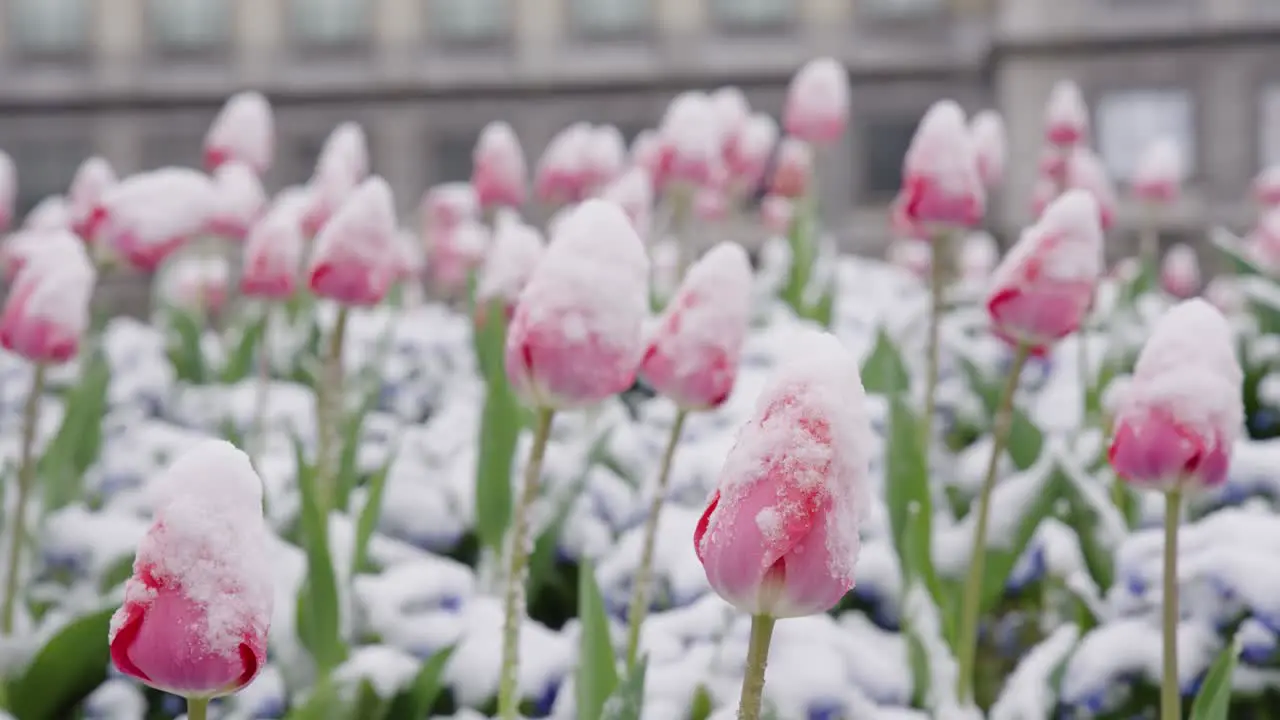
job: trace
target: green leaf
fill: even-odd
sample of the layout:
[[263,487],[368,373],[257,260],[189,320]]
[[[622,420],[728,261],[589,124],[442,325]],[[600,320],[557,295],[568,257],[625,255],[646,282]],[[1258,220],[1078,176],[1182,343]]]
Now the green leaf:
[[522,417],[520,404],[511,388],[501,361],[506,333],[503,303],[496,300],[487,305],[483,326],[478,331],[477,351],[487,388],[479,431],[479,451],[476,469],[475,494],[477,533],[483,545],[496,554],[501,554],[506,530],[510,522],[513,504],[511,474],[522,424]]
[[904,579],[919,578],[925,583],[936,602],[939,595],[939,587],[930,556],[931,540],[932,506],[930,489],[918,422],[900,395],[895,395],[890,401],[885,487],[886,500],[895,548],[902,562]]
[[371,391],[365,395],[356,412],[343,418],[341,426],[340,441],[342,443],[337,470],[335,508],[345,510],[349,507],[350,493],[358,483],[359,477],[358,463],[364,420],[377,404],[379,392]]
[[1030,419],[1023,411],[1015,406],[1013,412],[1007,451],[1016,468],[1021,471],[1029,469],[1039,457],[1043,447],[1043,433]]
[[578,594],[579,618],[581,623],[579,665],[575,680],[577,717],[585,719],[600,718],[606,701],[618,685],[618,678],[607,613],[597,585],[593,567],[585,561],[580,568]]
[[1226,257],[1237,274],[1246,275],[1254,275],[1264,277],[1272,277],[1272,273],[1257,264],[1252,258],[1243,241],[1225,228],[1214,228],[1210,234],[1211,244],[1220,251]]
[[337,580],[328,543],[328,522],[319,502],[314,469],[306,463],[300,444],[295,438],[295,452],[298,467],[297,476],[301,499],[300,520],[303,544],[307,559],[307,575],[298,594],[297,621],[299,639],[311,654],[322,673],[332,670],[346,658],[346,648],[340,633],[340,611]]
[[640,720],[643,711],[644,691],[644,684],[647,667],[647,658],[641,658],[618,686],[606,702],[601,716],[602,720]]
[[97,460],[101,445],[101,422],[107,411],[107,397],[110,379],[110,369],[104,356],[96,351],[84,366],[80,380],[66,395],[62,422],[56,434],[47,446],[38,466],[38,473],[41,478],[45,496],[44,513],[49,513],[83,497],[83,477],[87,468]]
[[999,383],[991,382],[971,360],[963,356],[957,356],[960,367],[966,377],[969,386],[978,396],[982,403],[987,418],[994,418],[999,406],[1001,391]]
[[[1039,476],[1027,475],[1011,478],[996,486],[993,494],[998,495],[1003,492],[1016,492],[1019,497],[1027,497],[1030,502],[1023,504],[1000,504],[1002,508],[1013,508],[1020,514],[1012,541],[1008,547],[987,546],[980,607],[983,612],[993,609],[1003,595],[1012,569],[1025,550],[1035,532],[1045,518],[1051,515],[1055,502],[1059,496],[1057,489],[1067,482],[1060,469],[1056,468]],[[1026,484],[1025,489],[1017,484]]]
[[694,695],[688,715],[689,720],[708,720],[714,710],[714,707],[710,693],[704,685],[699,685]]
[[390,458],[385,465],[373,474],[367,486],[367,493],[364,505],[361,510],[357,523],[352,560],[352,576],[363,570],[368,566],[367,557],[368,547],[372,536],[376,529],[381,512],[386,481],[392,461]]
[[824,328],[831,329],[834,320],[835,304],[837,296],[836,279],[832,277],[828,286],[823,290],[816,303],[807,308],[804,316]]
[[285,720],[345,720],[352,717],[350,703],[344,701],[339,690],[328,677],[324,677],[312,690],[305,703],[291,710]]
[[1221,652],[1209,669],[1191,708],[1191,720],[1227,720],[1233,690],[1232,679],[1240,651],[1240,642],[1237,635]]
[[239,382],[250,376],[254,370],[254,361],[259,347],[266,330],[270,312],[265,312],[258,318],[253,320],[243,327],[238,343],[229,355],[221,373],[221,382],[228,384]]
[[907,632],[905,636],[907,641],[908,659],[912,682],[912,697],[911,704],[915,707],[925,707],[931,686],[931,673],[928,652],[920,638],[915,633]]
[[134,555],[130,554],[120,558],[111,564],[102,574],[99,581],[99,590],[104,595],[123,583],[132,575],[132,569],[134,561]]
[[354,712],[352,717],[364,720],[382,720],[387,717],[390,706],[390,702],[381,697],[370,680],[362,679],[358,686]]
[[390,720],[416,720],[429,716],[436,701],[443,690],[443,677],[446,666],[456,647],[448,646],[434,653],[423,663],[417,675],[409,687],[396,696],[387,715]]
[[814,227],[815,223],[813,206],[806,202],[800,202],[796,204],[788,236],[791,259],[786,283],[782,290],[781,297],[798,315],[803,316],[806,305],[805,294],[810,282],[817,249]]
[[172,334],[168,346],[168,355],[178,379],[195,384],[204,384],[208,377],[201,341],[203,333],[202,322],[193,314],[176,307],[169,307],[165,313]]
[[19,720],[63,720],[74,716],[74,710],[87,696],[106,680],[110,658],[107,636],[113,609],[108,609],[78,618],[59,630],[39,652],[21,676],[8,687],[9,711]]
[[909,389],[910,377],[904,362],[898,350],[883,328],[877,329],[876,338],[872,349],[861,369],[861,378],[867,392],[887,395]]

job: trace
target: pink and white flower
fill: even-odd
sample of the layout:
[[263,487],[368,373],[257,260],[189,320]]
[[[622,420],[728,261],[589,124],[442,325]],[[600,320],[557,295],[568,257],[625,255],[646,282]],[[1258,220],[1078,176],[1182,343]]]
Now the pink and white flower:
[[274,124],[271,106],[265,97],[258,92],[246,91],[234,95],[227,101],[210,127],[205,139],[205,169],[211,172],[228,162],[234,161],[244,163],[258,175],[265,174],[271,165],[274,152]]
[[833,143],[841,137],[848,122],[850,94],[848,72],[839,61],[829,57],[811,60],[797,72],[790,83],[784,113],[784,125],[788,134],[815,145]]

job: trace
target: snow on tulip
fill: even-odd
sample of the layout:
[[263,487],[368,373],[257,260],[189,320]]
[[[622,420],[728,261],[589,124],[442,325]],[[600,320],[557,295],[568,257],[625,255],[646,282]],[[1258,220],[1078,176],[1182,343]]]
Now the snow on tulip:
[[23,221],[21,230],[45,231],[70,229],[72,220],[69,205],[65,197],[61,195],[49,195],[38,202],[27,214]]
[[514,309],[515,303],[543,255],[545,250],[542,236],[536,228],[525,223],[517,217],[508,217],[497,222],[490,248],[478,277],[476,293],[477,304],[482,307],[495,299],[503,302],[509,316]]
[[259,92],[247,91],[232,95],[224,105],[208,130],[204,145],[204,166],[210,173],[228,162],[236,161],[245,164],[257,175],[265,174],[272,164],[274,150],[274,121],[271,107],[267,99]]
[[576,202],[582,199],[587,191],[587,182],[584,164],[584,157],[587,151],[587,145],[592,142],[592,128],[588,123],[580,122],[565,127],[552,138],[539,160],[535,174],[535,187],[538,197],[547,203],[564,204]]
[[984,110],[974,115],[970,121],[969,130],[977,164],[978,174],[985,186],[989,189],[999,185],[1004,175],[1007,151],[1007,141],[1004,122],[1000,114],[993,110]]
[[1194,249],[1188,245],[1180,243],[1171,247],[1166,251],[1161,266],[1160,279],[1161,287],[1172,296],[1181,299],[1186,299],[1196,295],[1200,288],[1201,280],[1200,266]]
[[216,192],[212,181],[203,173],[183,168],[165,168],[131,176],[112,187],[104,195],[102,201],[104,211],[99,230],[98,240],[117,252],[136,268],[144,272],[154,272],[166,258],[190,239],[204,231],[216,206]]
[[935,103],[922,118],[904,159],[904,183],[899,202],[905,217],[917,225],[939,225],[955,227],[969,227],[980,223],[985,213],[985,190],[978,172],[977,160],[963,111],[957,103],[948,100]]
[[654,202],[652,181],[648,173],[643,167],[633,166],[604,188],[600,194],[600,198],[615,203],[621,207],[631,222],[633,227],[642,240],[648,240],[650,235]]
[[1143,151],[1131,180],[1132,191],[1135,197],[1145,202],[1162,204],[1171,202],[1179,195],[1184,174],[1182,150],[1173,138],[1159,138],[1150,143]]
[[90,243],[94,242],[98,226],[106,215],[102,202],[106,192],[118,182],[115,172],[106,160],[97,156],[86,159],[79,167],[68,190],[68,209],[72,229],[85,241]]
[[1045,109],[1045,138],[1050,145],[1067,146],[1077,145],[1087,141],[1089,130],[1088,110],[1079,87],[1074,81],[1062,80],[1052,87]]
[[226,258],[218,256],[187,255],[178,257],[166,266],[159,284],[159,296],[169,305],[200,314],[220,312],[226,303],[230,269]]
[[813,166],[814,162],[812,146],[794,137],[786,137],[780,143],[777,152],[770,190],[771,194],[792,199],[804,197],[808,191],[814,170]]
[[396,238],[397,228],[392,193],[385,180],[376,175],[364,181],[338,209],[316,238],[308,271],[308,285],[316,295],[336,301],[344,305],[367,306],[376,304],[384,298],[393,280],[396,261]]
[[355,122],[344,122],[331,132],[321,149],[314,172],[308,183],[308,196],[310,204],[303,218],[304,231],[309,236],[316,236],[330,218],[367,176],[369,167],[367,138],[362,127]]
[[707,94],[689,91],[676,96],[668,106],[659,129],[663,154],[663,175],[666,180],[699,186],[710,184],[720,170],[724,138],[716,118],[714,105]]
[[305,244],[301,227],[300,210],[297,206],[278,199],[275,205],[251,228],[245,241],[240,290],[245,296],[277,300],[288,299],[296,290]]
[[784,113],[784,125],[788,134],[815,145],[829,144],[838,140],[845,130],[849,116],[850,94],[848,73],[840,62],[832,58],[821,58],[810,61],[794,75],[789,86]]
[[207,228],[209,234],[233,241],[242,241],[253,225],[261,216],[267,204],[267,197],[259,178],[249,166],[238,161],[232,161],[221,164],[214,174],[214,201]]
[[481,207],[495,207],[499,206],[518,207],[524,204],[527,192],[527,170],[524,152],[519,140],[511,126],[507,122],[495,121],[485,126],[480,135],[473,153],[473,168],[471,182]]
[[78,352],[83,335],[89,324],[89,312],[96,276],[94,268],[78,238],[66,229],[40,234],[36,246],[28,248],[0,316],[0,346],[36,364],[58,364],[72,359]]

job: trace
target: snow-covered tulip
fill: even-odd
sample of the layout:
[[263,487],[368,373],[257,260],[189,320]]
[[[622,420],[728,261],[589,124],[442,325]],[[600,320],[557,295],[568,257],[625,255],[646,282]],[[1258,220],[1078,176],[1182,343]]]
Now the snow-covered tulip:
[[17,175],[13,161],[7,153],[0,151],[0,233],[6,232],[13,224],[17,194]]
[[580,122],[565,127],[551,139],[539,160],[535,174],[535,190],[544,203],[565,204],[579,201],[586,193],[584,173],[584,157],[587,145],[591,142],[592,128],[588,123]]
[[350,306],[369,306],[378,304],[385,296],[393,280],[396,261],[396,235],[398,231],[392,194],[385,180],[374,175],[364,181],[338,209],[316,238],[308,272],[308,285],[314,294]]
[[1175,199],[1180,192],[1184,174],[1182,152],[1176,141],[1171,138],[1161,138],[1152,142],[1144,149],[1131,179],[1132,191],[1137,199],[1152,203],[1168,203]]
[[1092,196],[1098,209],[1100,225],[1104,231],[1109,229],[1114,222],[1117,210],[1118,200],[1114,184],[1100,158],[1091,150],[1081,147],[1074,150],[1068,158],[1066,170],[1067,187],[1086,191]]
[[1045,139],[1051,145],[1065,146],[1078,145],[1087,139],[1089,128],[1088,110],[1079,87],[1074,81],[1062,80],[1055,84],[1050,93],[1045,109]]
[[717,175],[723,160],[722,154],[723,138],[716,120],[714,107],[709,97],[704,93],[689,91],[676,96],[668,106],[659,130],[663,149],[666,180],[698,186],[710,184]]
[[513,217],[497,222],[491,244],[478,278],[476,293],[477,304],[482,306],[496,299],[502,301],[509,317],[514,308],[517,299],[544,253],[544,244],[540,233],[536,228]]
[[237,161],[245,164],[258,175],[265,174],[272,164],[274,149],[274,124],[272,110],[268,100],[261,94],[252,90],[235,94],[228,99],[209,128],[204,144],[204,162],[206,170],[211,172],[228,162]]
[[481,207],[518,207],[524,204],[527,191],[527,170],[525,156],[519,140],[511,126],[507,122],[496,121],[488,124],[482,131],[473,152],[473,168],[471,182]]
[[358,123],[346,122],[336,127],[330,134],[321,149],[314,172],[308,183],[308,194],[310,205],[303,217],[304,232],[310,236],[316,235],[330,218],[367,176],[369,167],[367,138],[363,129]]
[[39,201],[28,213],[23,220],[22,230],[43,231],[71,229],[71,217],[69,205],[65,197],[61,195],[50,195]]
[[1280,165],[1273,165],[1262,170],[1253,181],[1253,192],[1256,202],[1262,207],[1268,209],[1280,206]]
[[727,152],[747,122],[751,114],[750,106],[744,94],[737,86],[723,86],[710,93],[710,98],[721,136],[724,141],[723,151]]
[[824,612],[836,604],[853,586],[861,520],[868,505],[868,463],[874,440],[855,358],[830,334],[813,332],[798,343],[794,358],[782,365],[760,395],[754,417],[740,430],[694,534],[695,549],[712,589],[742,612],[779,618],[797,617]]
[[250,166],[238,161],[230,161],[219,166],[214,175],[214,202],[207,229],[210,234],[230,240],[239,241],[243,240],[253,225],[261,216],[267,204],[267,198],[259,178]]
[[34,363],[49,364],[66,362],[77,354],[83,333],[88,328],[90,305],[96,278],[96,272],[79,239],[67,230],[50,231],[40,238],[40,247],[29,252],[9,292],[0,321],[0,346]]
[[488,227],[479,220],[465,220],[455,226],[436,229],[426,239],[429,260],[427,270],[431,283],[442,292],[449,294],[461,292],[466,286],[470,276],[483,262],[491,239]]
[[985,189],[978,174],[976,157],[963,112],[958,104],[949,100],[935,103],[923,117],[908,149],[904,162],[904,185],[899,202],[905,216],[915,225],[973,226],[981,222],[985,212]]
[[760,211],[762,221],[766,229],[776,236],[784,236],[789,232],[794,214],[794,203],[786,198],[771,195],[767,195],[761,200]]
[[776,122],[767,114],[757,113],[750,116],[725,151],[725,164],[732,184],[742,190],[749,192],[755,190],[767,168],[778,139],[778,128]]
[[160,295],[166,304],[202,315],[220,312],[226,303],[230,268],[225,257],[215,256],[187,255],[177,257],[165,267],[158,289]]
[[992,284],[986,303],[987,310],[996,334],[1011,342],[1035,350],[1044,348],[1078,329],[1091,303],[1093,292],[1102,269],[1103,241],[1096,201],[1083,190],[1070,190],[1051,204],[1036,224],[1028,228],[993,273]]
[[1172,296],[1181,299],[1189,298],[1197,294],[1201,281],[1201,275],[1198,259],[1194,249],[1187,244],[1179,243],[1166,250],[1161,266],[1160,279],[1161,287]]
[[95,239],[97,228],[105,216],[105,210],[102,201],[107,191],[117,183],[116,174],[108,162],[99,156],[87,158],[80,166],[74,176],[68,192],[68,209],[72,229],[85,241],[92,243]]
[[587,194],[596,191],[619,176],[625,168],[627,159],[627,146],[621,133],[614,125],[600,125],[592,128],[583,144],[582,165],[582,181]]
[[200,172],[184,168],[166,168],[130,176],[108,190],[102,200],[104,214],[99,227],[99,240],[120,254],[134,267],[145,272],[153,272],[174,251],[191,238],[204,231],[215,206],[215,188],[209,177]]
[[665,186],[667,165],[669,158],[663,148],[663,143],[659,133],[656,129],[644,129],[633,138],[629,151],[630,164],[646,169],[656,190]]
[[837,60],[828,57],[811,60],[796,73],[790,82],[784,113],[784,125],[788,134],[814,144],[827,144],[837,141],[843,133],[848,122],[850,89],[848,75],[844,66]]
[[1232,447],[1244,424],[1242,392],[1243,374],[1235,355],[1235,341],[1230,327],[1220,312],[1202,299],[1190,299],[1171,308],[1157,322],[1135,365],[1132,381],[1117,412],[1114,435],[1109,451],[1110,464],[1123,479],[1136,484],[1163,489],[1188,489],[1214,487],[1225,481]]
[[457,182],[438,184],[430,188],[424,193],[420,207],[420,211],[423,233],[428,239],[435,230],[450,229],[466,221],[478,220],[480,216],[479,198],[473,186],[469,183]]
[[233,693],[252,682],[265,663],[274,592],[268,533],[262,514],[262,484],[247,455],[223,440],[206,440],[183,453],[154,482],[153,523],[139,544],[123,603],[111,619],[108,641],[112,660],[118,670],[154,688],[199,702]]
[[771,194],[792,199],[802,198],[808,192],[813,171],[814,159],[812,145],[790,136],[783,139],[778,148],[770,188]]
[[675,295],[654,327],[643,358],[640,372],[653,388],[685,410],[701,410],[717,407],[727,399],[735,382],[741,348],[746,334],[751,296],[752,270],[745,250],[737,243],[721,242],[691,266]]
[[268,213],[252,227],[245,241],[240,290],[245,296],[277,300],[290,298],[296,290],[304,248],[299,208],[278,201]]
[[634,381],[643,350],[642,325],[648,313],[648,263],[643,244],[620,207],[604,200],[586,200],[557,225],[549,246],[521,294],[508,333],[505,356],[507,373],[516,392],[532,406],[557,409],[593,404],[628,388]]
[[641,240],[647,240],[650,233],[654,200],[653,195],[653,185],[647,171],[639,166],[633,166],[604,188],[600,194],[600,198],[618,204],[627,215]]
[[988,189],[999,185],[1004,174],[1007,151],[1006,131],[1002,117],[996,110],[984,110],[974,115],[970,121],[969,130],[976,160],[979,177]]

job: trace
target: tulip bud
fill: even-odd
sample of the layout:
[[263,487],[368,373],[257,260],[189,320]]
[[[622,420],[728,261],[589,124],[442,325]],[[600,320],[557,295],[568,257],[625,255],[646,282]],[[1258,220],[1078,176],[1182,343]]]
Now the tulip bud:
[[1006,340],[1040,350],[1078,329],[1091,303],[1094,289],[1102,269],[1102,236],[1096,202],[1083,190],[1071,190],[1052,203],[1038,222],[1026,230],[993,273],[987,308],[995,333]]
[[51,195],[44,198],[32,208],[24,219],[22,230],[41,231],[62,230],[71,228],[71,214],[66,198],[60,195]]
[[92,243],[95,239],[97,228],[105,216],[105,209],[102,203],[103,197],[109,189],[117,184],[117,178],[111,166],[102,157],[94,156],[84,161],[79,167],[72,181],[68,194],[68,210],[72,229],[86,242]]
[[269,557],[269,534],[262,516],[262,483],[244,453],[222,440],[206,440],[179,456],[155,481],[154,521],[138,548],[131,577],[126,584],[124,602],[111,619],[108,640],[113,663],[122,672],[160,690],[192,698],[207,698],[230,694],[251,683],[265,663],[273,600],[273,572]]
[[166,266],[158,290],[161,297],[169,305],[200,313],[217,313],[224,307],[227,296],[227,288],[230,272],[226,259],[221,257],[190,255],[176,258]]
[[642,240],[647,240],[650,232],[653,207],[653,185],[647,171],[636,165],[606,186],[601,193],[601,198],[618,204],[631,220],[633,227]]
[[507,372],[515,391],[532,406],[559,409],[596,403],[628,388],[634,381],[643,349],[641,329],[648,312],[648,261],[642,243],[621,208],[604,200],[587,200],[556,226],[550,245],[521,293],[508,333],[505,356]]
[[1165,253],[1161,267],[1160,280],[1162,288],[1171,295],[1180,299],[1189,298],[1197,294],[1201,280],[1200,268],[1195,250],[1188,245],[1180,243],[1169,248]]
[[591,192],[600,188],[618,177],[624,170],[627,158],[627,150],[624,138],[619,130],[610,124],[592,127],[583,144],[582,171],[585,192]]
[[494,299],[501,299],[508,308],[512,308],[544,253],[543,239],[537,229],[524,223],[518,218],[511,218],[497,224],[493,237],[492,243],[479,276],[476,293],[477,304],[482,306]]
[[904,185],[900,201],[905,216],[914,224],[941,224],[951,226],[973,226],[980,223],[985,213],[985,191],[978,173],[976,157],[963,112],[958,104],[951,101],[941,101],[933,105],[922,119],[907,152],[904,163]]
[[202,173],[184,168],[166,168],[131,176],[108,190],[102,200],[104,212],[99,228],[99,240],[117,252],[136,268],[145,272],[154,272],[165,259],[189,239],[204,231],[215,206],[215,188],[210,179]]
[[649,341],[641,366],[641,373],[653,388],[686,410],[702,410],[718,407],[729,397],[737,375],[739,359],[749,320],[752,283],[752,269],[746,253],[739,244],[722,241],[690,267],[674,297],[668,304]]
[[860,547],[859,529],[869,503],[869,459],[874,439],[856,361],[832,335],[806,331],[792,360],[782,365],[761,393],[753,418],[740,430],[694,534],[695,549],[714,591],[744,613],[784,618],[822,613],[836,604],[854,585],[854,574]]
[[541,156],[536,170],[535,185],[538,196],[548,203],[563,204],[576,202],[586,195],[584,160],[587,144],[591,142],[591,128],[589,124],[580,122],[568,126],[554,136]]
[[788,134],[812,144],[828,144],[837,141],[843,133],[847,124],[849,112],[849,81],[846,69],[839,61],[831,58],[821,58],[810,61],[797,72],[790,82],[784,114],[784,124]]
[[740,89],[734,86],[726,86],[717,89],[710,94],[710,99],[717,124],[724,142],[723,152],[727,152],[729,147],[735,142],[739,134],[745,126],[751,113],[747,99]]
[[233,161],[244,163],[257,175],[262,175],[270,168],[274,150],[274,124],[271,106],[265,97],[258,92],[248,91],[235,94],[229,98],[211,125],[205,139],[205,169],[212,172],[228,162]]
[[245,242],[240,290],[245,296],[276,300],[291,298],[296,289],[304,248],[299,207],[278,199],[271,210],[251,228]]
[[0,150],[0,233],[6,232],[13,224],[17,194],[17,179],[15,166],[9,155]]
[[464,290],[473,271],[483,262],[490,240],[488,228],[478,220],[466,220],[455,226],[437,229],[426,238],[430,262],[427,266],[431,281],[444,294],[455,294]]
[[1004,123],[1000,114],[993,110],[985,110],[974,115],[970,122],[969,132],[975,155],[978,173],[985,187],[992,188],[998,185],[1003,177],[1006,163],[1007,145]]
[[1254,181],[1253,188],[1255,199],[1262,207],[1268,209],[1280,206],[1280,165],[1274,165],[1261,171]]
[[1132,178],[1132,188],[1135,198],[1152,203],[1169,203],[1178,196],[1183,178],[1183,161],[1180,147],[1172,138],[1161,138],[1149,144],[1143,152]]
[[368,174],[368,150],[366,136],[361,126],[353,122],[346,122],[335,128],[327,138],[322,148],[313,174],[308,183],[310,205],[303,217],[304,232],[310,236],[316,235]]
[[80,241],[68,231],[48,231],[39,246],[28,253],[8,295],[0,321],[0,346],[34,363],[61,363],[70,360],[78,351],[80,342],[89,322],[89,308],[96,279],[96,272]]
[[670,154],[669,165],[666,169],[669,180],[698,185],[710,184],[717,172],[722,161],[723,138],[716,120],[714,107],[707,95],[697,92],[685,92],[675,97],[668,107],[660,127],[660,136],[665,152]]
[[759,113],[750,116],[726,151],[725,156],[726,167],[732,183],[747,190],[754,190],[764,174],[778,139],[778,126],[770,116]]
[[1190,299],[1175,305],[1158,320],[1135,365],[1132,381],[1123,396],[1115,418],[1115,431],[1108,454],[1113,469],[1126,481],[1163,490],[1211,488],[1225,482],[1233,443],[1239,436],[1245,418],[1242,397],[1243,374],[1235,356],[1235,339],[1223,315],[1202,299]]
[[261,216],[268,201],[260,180],[250,167],[238,161],[232,161],[221,164],[214,175],[214,203],[207,230],[210,234],[229,240],[240,241],[244,239],[250,228]]
[[794,199],[804,197],[808,191],[813,170],[813,153],[812,146],[794,137],[786,137],[781,142],[778,149],[770,191],[774,195]]
[[1045,137],[1049,144],[1063,146],[1077,145],[1084,142],[1087,138],[1089,128],[1088,111],[1077,83],[1067,80],[1058,82],[1052,89],[1045,110]]
[[377,304],[384,298],[393,280],[396,261],[396,234],[398,230],[391,190],[383,178],[372,176],[363,182],[338,209],[316,238],[309,270],[309,286],[316,295],[347,305],[368,306]]
[[524,152],[514,131],[508,123],[498,121],[489,123],[482,131],[473,153],[473,170],[471,182],[480,205],[484,207],[505,206],[518,207],[524,204],[526,197],[527,170]]
[[1114,185],[1103,164],[1096,154],[1086,148],[1081,147],[1074,150],[1069,157],[1066,171],[1067,187],[1086,191],[1094,198],[1099,214],[1099,222],[1104,231],[1110,228],[1114,221],[1118,202]]

